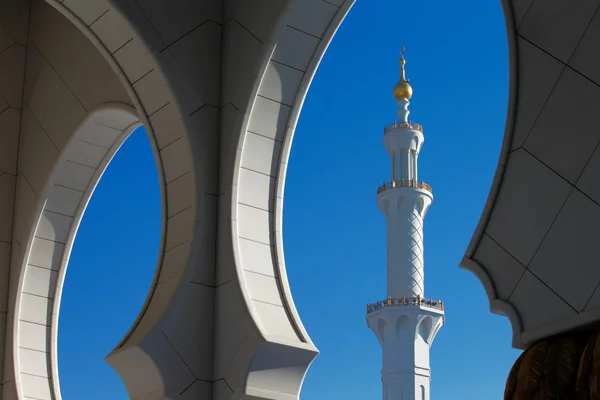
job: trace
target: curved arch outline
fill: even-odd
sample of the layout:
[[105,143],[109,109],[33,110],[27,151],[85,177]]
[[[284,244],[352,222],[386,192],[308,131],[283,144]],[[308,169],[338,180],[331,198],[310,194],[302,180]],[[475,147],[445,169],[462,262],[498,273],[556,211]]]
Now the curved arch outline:
[[[283,196],[289,161],[295,131],[306,96],[322,59],[332,40],[354,3],[354,0],[347,0],[340,7],[324,34],[300,83],[290,114],[280,152],[280,156],[278,165],[275,192],[275,204],[274,217],[272,229],[275,234],[275,258],[277,270],[284,293],[291,293],[285,265],[285,259],[283,245]],[[282,300],[286,310],[289,314],[301,341],[313,344],[301,320],[291,296],[283,295]]]
[[465,256],[460,264],[460,268],[464,269],[471,272],[479,279],[483,286],[489,301],[489,308],[492,313],[505,316],[508,318],[511,324],[513,332],[512,341],[512,346],[516,348],[524,349],[525,344],[523,342],[521,337],[522,331],[522,324],[520,316],[516,309],[509,302],[497,298],[496,290],[494,284],[486,270],[477,262]]
[[[400,328],[403,327],[407,327],[411,329],[412,329],[413,325],[413,319],[411,315],[409,314],[401,314],[396,320],[395,322],[396,336],[397,339],[400,338]],[[408,321],[408,324],[403,324],[404,321]],[[408,329],[407,332],[409,332],[410,333]]]
[[[287,0],[288,5],[284,9],[279,17],[259,58],[258,69],[256,73],[257,78],[254,81],[246,107],[247,111],[234,131],[239,132],[237,143],[237,149],[243,149],[243,144],[246,137],[250,120],[259,89],[270,61],[277,45],[277,40],[285,27],[285,23],[292,12],[294,7],[289,4],[297,4],[301,0]],[[259,317],[250,302],[250,295],[245,283],[242,259],[240,251],[239,240],[239,230],[236,222],[231,224],[232,242],[232,250],[236,274],[237,274],[237,287],[242,294],[243,302],[246,311],[251,316],[250,320],[258,326]],[[237,215],[238,203],[238,192],[242,159],[242,151],[238,151],[234,160],[232,181],[234,188],[230,194],[230,203],[232,206],[231,215]],[[265,341],[266,336],[259,327],[258,330]]]
[[431,325],[429,330],[427,333],[427,337],[422,339],[426,342],[424,343],[430,344],[431,335],[435,328],[434,322],[432,317],[428,315],[425,315],[420,318],[416,325],[415,334],[415,341],[420,334],[420,330],[421,324],[425,322],[428,318],[429,320]]
[[[50,332],[51,349],[50,354],[50,359],[55,360],[52,364],[52,378],[55,394],[57,400],[61,400],[60,384],[58,366],[58,333],[59,315],[63,288],[71,252],[74,244],[81,221],[96,188],[108,166],[120,148],[130,135],[137,129],[143,125],[139,121],[128,126],[117,139],[113,145],[109,150],[91,179],[90,184],[83,197],[75,215],[73,221],[64,250],[62,263],[58,272],[56,285],[57,289],[54,298],[52,320]],[[87,119],[99,115],[115,105],[104,105],[99,109],[92,111]],[[150,288],[150,292],[156,285],[156,281],[159,274],[155,271]],[[162,229],[161,236],[164,235],[164,217],[163,215]],[[73,141],[77,139],[78,133],[75,133],[71,139]],[[57,163],[61,167],[65,160],[59,160]],[[48,180],[53,183],[56,177],[52,177]],[[129,110],[134,116],[133,109]],[[66,147],[68,150],[70,143]]]
[[430,348],[432,346],[436,336],[438,332],[443,325],[442,319],[438,320],[435,326],[432,330],[432,332],[430,336],[428,344],[430,345]]
[[[62,290],[71,251],[82,219],[88,204],[98,183],[113,157],[124,142],[141,124],[135,109],[128,105],[120,103],[106,103],[90,111],[71,136],[63,151],[59,155],[39,197],[35,208],[33,212],[35,216],[32,229],[30,229],[21,265],[17,288],[13,326],[13,335],[17,340],[13,341],[12,348],[14,356],[15,382],[18,393],[21,393],[21,371],[19,346],[22,298],[29,268],[29,257],[34,247],[39,227],[39,222],[42,218],[45,206],[52,195],[52,190],[63,166],[72,152],[74,143],[78,142],[89,127],[99,121],[104,122],[110,121],[115,112],[129,115],[132,121],[115,140],[110,148],[106,150],[104,157],[87,184],[87,188],[81,198],[71,221],[58,266],[56,280],[49,290],[53,295],[50,315],[46,317],[49,327],[50,333],[47,341],[48,351],[47,355],[50,368],[48,379],[52,393],[57,400],[61,400],[58,366],[58,324]],[[158,268],[154,274],[149,293],[153,292],[159,272]],[[164,213],[162,219],[162,234],[164,237]],[[163,261],[160,252],[158,262]],[[159,183],[164,187],[164,180]]]
[[140,99],[127,78],[124,72],[106,47],[83,21],[63,4],[57,0],[44,0],[53,7],[72,23],[94,46],[100,53],[107,62],[117,77],[123,88],[125,89],[137,112],[136,114],[146,130],[155,158],[160,182],[161,210],[163,218],[159,254],[154,278],[150,289],[140,312],[130,328],[116,347],[117,348],[122,348],[139,325],[147,311],[158,282],[162,265],[166,239],[167,194],[166,196],[165,174],[158,144],[151,124],[145,112]]
[[487,295],[491,312],[508,317],[513,331],[512,340],[513,347],[522,349],[526,347],[521,338],[522,332],[521,318],[517,310],[508,302],[497,298],[495,287],[492,280],[486,270],[471,258],[482,237],[496,202],[499,190],[503,180],[506,165],[510,150],[514,129],[516,114],[518,76],[518,54],[515,21],[509,0],[501,0],[505,21],[507,35],[509,68],[509,89],[505,131],[498,162],[498,166],[481,216],[474,233],[459,267],[473,273],[481,282]]
[[[279,382],[272,390],[293,393],[300,390],[307,370],[318,352],[303,326],[290,294],[290,290],[284,263],[282,232],[282,204],[286,167],[294,131],[306,93],[322,56],[342,21],[355,0],[346,0],[335,12],[314,52],[310,55],[309,64],[298,86],[294,88],[294,99],[285,126],[281,146],[278,152],[270,151],[269,156],[278,159],[270,164],[275,170],[274,190],[270,189],[268,194],[269,208],[273,212],[268,216],[269,243],[263,243],[271,248],[271,261],[276,280],[269,285],[275,285],[282,308],[287,318],[285,322],[278,320],[277,325],[292,328],[282,336],[273,333],[263,324],[267,319],[255,309],[246,278],[244,268],[247,258],[242,257],[240,246],[240,227],[242,219],[238,218],[239,208],[240,175],[243,155],[247,148],[244,144],[259,92],[279,41],[289,20],[293,16],[299,0],[288,0],[283,8],[272,28],[269,38],[264,44],[256,61],[255,79],[249,91],[245,111],[231,132],[221,133],[231,135],[235,153],[231,158],[232,171],[221,182],[225,187],[223,214],[231,219],[231,225],[226,225],[227,235],[231,235],[231,245],[235,278],[232,283],[241,297],[240,306],[249,317],[254,334],[243,338],[237,353],[236,370],[244,373],[244,383],[234,391],[234,396],[254,396],[258,398],[269,398],[272,394],[263,391],[270,386],[265,369],[279,370],[294,365],[295,374],[286,378],[286,383]],[[274,352],[286,352],[285,357],[274,357]]]
[[[285,269],[285,265],[283,249],[282,226],[283,204],[282,198],[285,184],[286,170],[292,143],[294,130],[300,114],[306,95],[319,64],[327,48],[345,17],[354,3],[354,0],[346,0],[334,17],[324,34],[312,57],[310,64],[304,74],[296,94],[286,126],[277,169],[274,217],[271,222],[271,229],[274,233],[274,254],[275,268],[280,280],[280,296],[289,320],[297,334],[300,341],[307,344],[311,348],[316,349],[304,327],[291,297],[284,294],[291,292]],[[242,149],[259,90],[279,39],[288,20],[293,14],[295,7],[301,0],[288,0],[288,4],[282,12],[269,37],[268,44],[263,49],[255,79],[247,105],[247,110],[235,131],[240,132],[238,139],[238,149]],[[245,306],[253,321],[257,322],[261,320],[249,302],[250,297],[245,282],[238,240],[239,236],[237,224],[233,223],[232,227],[233,245],[233,255],[238,276],[237,282],[243,295]],[[239,177],[242,160],[242,151],[238,151],[234,160],[233,175],[232,183],[235,188],[239,188]],[[237,216],[238,198],[238,191],[233,189],[230,200],[233,207],[232,214]],[[264,333],[259,329],[265,340]]]

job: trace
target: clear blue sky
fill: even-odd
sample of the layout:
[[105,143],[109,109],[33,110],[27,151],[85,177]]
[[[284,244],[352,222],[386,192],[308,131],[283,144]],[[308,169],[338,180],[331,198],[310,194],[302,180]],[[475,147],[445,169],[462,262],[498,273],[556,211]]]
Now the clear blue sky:
[[[457,269],[485,203],[500,149],[506,113],[508,76],[506,37],[500,1],[433,2],[385,0],[358,0],[329,48],[309,92],[296,133],[286,187],[284,234],[287,267],[296,305],[308,331],[321,352],[308,373],[302,395],[303,400],[359,400],[380,398],[380,347],[365,321],[365,304],[385,297],[385,222],[375,204],[376,186],[389,179],[389,161],[382,143],[382,126],[395,120],[395,106],[391,91],[398,78],[398,50],[406,45],[407,75],[414,89],[411,119],[424,125],[426,139],[420,159],[420,177],[433,186],[435,199],[425,220],[425,295],[446,301],[446,324],[432,345],[432,398],[448,400],[501,399],[507,374],[519,352],[510,348],[511,331],[508,319],[490,314],[483,287],[472,274]],[[108,168],[89,204],[76,241],[66,279],[59,329],[59,369],[64,400],[127,400],[123,384],[103,359],[128,330],[143,303],[154,272],[160,236],[160,204],[156,168],[145,132],[140,129],[127,141]]]

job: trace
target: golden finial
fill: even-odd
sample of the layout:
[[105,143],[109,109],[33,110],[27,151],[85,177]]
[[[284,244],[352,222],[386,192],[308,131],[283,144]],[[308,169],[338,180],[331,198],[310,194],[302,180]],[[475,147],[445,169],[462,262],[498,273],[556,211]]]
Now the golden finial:
[[406,61],[404,57],[405,49],[403,45],[400,52],[401,56],[399,63],[401,67],[401,73],[400,80],[394,88],[393,93],[396,100],[403,98],[409,100],[412,96],[412,88],[409,84],[405,76],[405,67]]

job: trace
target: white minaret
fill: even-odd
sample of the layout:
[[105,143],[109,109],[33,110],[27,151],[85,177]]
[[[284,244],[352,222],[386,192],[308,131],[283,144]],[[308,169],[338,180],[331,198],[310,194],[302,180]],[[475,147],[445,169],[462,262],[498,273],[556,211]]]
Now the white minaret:
[[433,199],[431,187],[418,179],[418,158],[424,139],[421,125],[408,121],[408,105],[413,91],[405,76],[404,47],[401,59],[401,79],[394,89],[394,96],[397,101],[399,121],[385,127],[383,140],[391,162],[391,180],[377,189],[377,204],[386,219],[387,229],[387,299],[367,306],[367,321],[369,328],[373,330],[382,348],[382,372],[383,400],[430,400],[430,375],[429,349],[444,320],[443,302],[424,298],[423,220]]

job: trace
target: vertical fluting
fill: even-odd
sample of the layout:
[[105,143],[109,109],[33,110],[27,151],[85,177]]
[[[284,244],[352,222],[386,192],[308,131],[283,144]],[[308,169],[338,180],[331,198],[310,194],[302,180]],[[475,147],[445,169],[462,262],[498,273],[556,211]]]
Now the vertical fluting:
[[412,173],[412,179],[416,181],[418,180],[418,164],[417,162],[418,158],[418,154],[416,150],[411,150]]

